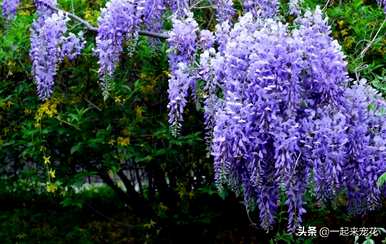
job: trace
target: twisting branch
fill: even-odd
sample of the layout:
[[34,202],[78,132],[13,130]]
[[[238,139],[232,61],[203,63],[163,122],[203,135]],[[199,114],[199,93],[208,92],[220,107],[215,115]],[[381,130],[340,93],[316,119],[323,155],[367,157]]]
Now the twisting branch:
[[330,3],[330,0],[328,0],[324,6],[322,10],[323,11],[325,11],[328,7]]
[[138,33],[140,34],[138,35],[142,35],[156,38],[164,39],[168,39],[169,38],[168,34],[164,33],[159,33],[147,31],[141,31],[141,29]]
[[385,18],[378,30],[373,38],[368,44],[362,51],[360,54],[360,57],[363,58],[365,54],[373,44],[376,40],[376,39],[378,36],[383,27],[386,22],[386,18]]
[[76,15],[66,11],[58,8],[47,3],[42,1],[41,3],[48,7],[49,8],[57,12],[61,11],[71,18],[79,22],[85,26],[88,30],[95,32],[97,32],[98,29],[85,20]]
[[[82,24],[89,30],[93,32],[97,32],[98,30],[98,28],[92,25],[92,24],[78,16],[74,14],[58,8],[49,4],[48,4],[45,2],[40,2],[49,8],[53,10],[58,12],[61,11],[71,18],[77,21]],[[141,31],[141,30],[137,33],[140,35],[147,36],[155,38],[163,39],[167,39],[168,37],[169,36],[165,33],[159,33],[148,31]]]

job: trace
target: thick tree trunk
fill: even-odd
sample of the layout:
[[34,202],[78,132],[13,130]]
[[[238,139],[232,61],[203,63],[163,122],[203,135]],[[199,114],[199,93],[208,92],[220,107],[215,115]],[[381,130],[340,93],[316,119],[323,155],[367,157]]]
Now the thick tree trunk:
[[126,193],[130,196],[140,201],[142,197],[140,196],[138,192],[136,192],[134,187],[130,181],[124,173],[122,169],[118,171],[117,174],[122,181],[126,189]]
[[122,181],[126,188],[126,192],[116,184],[106,171],[99,171],[99,175],[106,184],[113,189],[113,190],[123,202],[127,204],[132,210],[139,214],[143,216],[151,216],[153,212],[148,202],[144,199],[142,195],[135,191],[135,190],[129,179],[127,177],[123,172],[123,170],[119,170],[117,174]]

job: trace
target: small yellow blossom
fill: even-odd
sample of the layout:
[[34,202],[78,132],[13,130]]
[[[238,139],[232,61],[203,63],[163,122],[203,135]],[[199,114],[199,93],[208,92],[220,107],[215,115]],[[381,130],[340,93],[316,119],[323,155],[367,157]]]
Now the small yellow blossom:
[[343,37],[348,35],[349,33],[347,29],[343,29],[341,32],[341,34]]
[[163,73],[167,76],[171,76],[171,74],[168,70],[164,70]]
[[44,164],[46,165],[50,163],[50,156],[43,156]]
[[143,114],[144,110],[143,107],[137,105],[135,108],[136,117],[139,121],[140,120],[143,118]]
[[57,189],[57,185],[55,183],[49,182],[48,182],[46,187],[47,191],[47,192],[54,193]]
[[[54,117],[58,112],[57,111],[57,105],[58,105],[57,101],[55,101],[51,99],[46,101],[42,104],[39,107],[35,115],[35,121],[39,123],[45,115],[50,118]],[[35,125],[36,127],[36,124]]]
[[41,128],[41,123],[40,122],[36,122],[35,124],[34,122],[34,127],[37,128]]
[[128,137],[123,138],[125,137],[118,137],[117,140],[117,144],[120,146],[126,146],[130,144],[130,138]]
[[11,109],[9,108],[13,105],[12,101],[8,100],[5,104],[5,106],[7,109]]
[[16,62],[13,60],[9,60],[7,63],[8,66],[11,67],[15,67],[16,66]]
[[117,103],[121,103],[122,101],[122,97],[120,96],[116,96],[115,98],[114,96],[114,101]]
[[345,23],[343,20],[339,20],[341,21],[338,21],[338,24],[341,29],[344,27]]
[[194,194],[191,190],[188,194],[189,199],[193,199],[194,195]]
[[3,129],[3,134],[6,135],[8,134],[9,130],[10,129],[6,127],[4,128]]
[[18,14],[21,16],[30,16],[33,14],[29,11],[21,10]]
[[24,109],[24,113],[27,114],[27,115],[32,113],[32,110],[30,109],[26,109],[28,108]]
[[49,169],[48,174],[50,178],[54,179],[55,177],[55,170],[51,169]]
[[97,11],[95,11],[87,9],[88,10],[85,10],[84,14],[84,18],[89,22],[93,24],[96,24],[97,23],[98,15],[99,17],[99,12]]
[[151,219],[150,222],[143,225],[145,229],[146,228],[149,229],[153,228],[156,224],[156,222]]

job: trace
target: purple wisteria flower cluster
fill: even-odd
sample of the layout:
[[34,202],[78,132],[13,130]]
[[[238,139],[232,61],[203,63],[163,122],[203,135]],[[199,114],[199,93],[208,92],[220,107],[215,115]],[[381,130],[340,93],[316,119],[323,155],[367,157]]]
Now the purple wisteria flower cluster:
[[198,24],[194,19],[192,13],[187,13],[187,17],[180,17],[176,15],[172,18],[173,28],[169,33],[168,43],[170,48],[168,49],[169,64],[171,72],[168,91],[169,97],[168,109],[169,111],[169,123],[171,126],[173,134],[177,134],[183,119],[183,114],[190,88],[194,94],[196,80],[192,71],[191,72],[196,52],[198,35]]
[[272,17],[276,15],[279,9],[279,1],[277,0],[244,0],[243,3],[244,11],[246,12],[250,12],[255,15],[261,15],[265,17]]
[[300,6],[302,2],[302,0],[289,0],[288,4],[289,8],[289,13],[295,16],[301,15],[300,14],[300,10],[301,12],[300,8],[301,10]]
[[67,23],[69,19],[62,11],[54,12],[52,9],[47,7],[47,4],[51,6],[56,6],[56,1],[52,0],[53,1],[44,0],[46,1],[36,1],[38,17],[31,26],[31,42],[30,57],[32,61],[32,72],[37,88],[38,95],[41,100],[45,100],[51,96],[53,92],[54,80],[57,70],[58,65],[66,56],[71,60],[78,56],[85,45],[82,37],[82,33],[78,36],[72,33],[66,36],[67,28]]
[[215,6],[216,10],[216,17],[218,22],[220,23],[227,20],[230,21],[233,17],[235,15],[235,11],[232,0],[211,0],[210,2]]
[[105,94],[108,92],[108,79],[113,73],[116,67],[123,49],[123,42],[129,40],[136,38],[144,9],[145,1],[141,0],[112,0],[106,4],[106,7],[101,10],[101,14],[98,20],[98,31],[96,39],[96,47],[95,51],[99,60],[99,74],[102,80],[102,88]]
[[[299,27],[293,30],[275,19],[259,17],[254,17],[250,12],[245,15],[231,29],[226,21],[218,26],[216,35],[221,37],[222,42],[217,45],[217,50],[211,47],[201,54],[200,77],[207,82],[205,104],[205,119],[208,128],[213,128],[211,145],[214,158],[215,177],[219,187],[226,185],[237,193],[242,194],[248,208],[257,206],[261,227],[267,230],[274,224],[281,190],[287,197],[286,204],[288,208],[288,230],[293,231],[301,224],[302,216],[305,212],[303,198],[309,184],[315,184],[316,195],[321,202],[327,201],[343,193],[347,195],[349,209],[355,213],[373,209],[379,204],[381,192],[376,183],[377,178],[386,170],[386,119],[381,113],[386,107],[384,101],[373,93],[363,83],[348,88],[350,81],[347,74],[345,61],[339,45],[330,37],[330,29],[319,8],[314,13],[308,12],[297,18],[296,22]],[[369,110],[369,104],[373,104],[374,109]],[[217,96],[219,88],[222,95]]]
[[162,16],[166,8],[166,1],[164,0],[147,0],[145,3],[143,16],[143,20],[145,24],[146,29],[150,31],[160,31],[162,28],[163,23],[162,18]]
[[384,11],[386,15],[386,0],[377,0],[377,2],[379,6],[384,8]]
[[189,11],[189,0],[166,0],[167,5],[172,11],[175,16],[177,16],[181,17],[186,15]]
[[9,20],[14,18],[16,14],[17,9],[20,3],[20,0],[3,0],[2,5],[2,13],[3,17],[4,17]]
[[[210,1],[216,9],[217,24],[215,32],[200,29],[190,10],[192,1],[182,0],[110,0],[102,10],[98,22],[95,53],[98,57],[100,77],[104,94],[108,93],[110,80],[119,62],[125,42],[136,40],[141,27],[150,30],[160,30],[163,24],[161,20],[165,9],[170,8],[173,12],[172,21],[173,27],[168,33],[168,56],[170,68],[168,113],[172,134],[178,134],[189,95],[196,99],[197,80],[205,82],[202,91],[206,137],[214,160],[215,180],[219,187],[226,186],[243,197],[248,210],[258,207],[260,226],[268,231],[276,221],[280,194],[285,193],[288,210],[288,230],[293,231],[300,225],[304,214],[304,195],[311,184],[320,203],[332,200],[341,194],[346,194],[349,211],[360,214],[378,207],[385,189],[380,189],[375,182],[386,170],[386,103],[381,96],[363,82],[354,82],[348,77],[347,66],[339,44],[331,36],[331,31],[320,9],[313,12],[307,11],[302,15],[300,9],[301,0],[289,0],[290,14],[297,16],[293,25],[283,24],[278,17],[279,0],[242,1],[245,14],[234,25],[232,21],[235,14],[232,0],[214,0]],[[66,57],[71,60],[77,57],[84,46],[83,34],[67,33],[68,16],[64,12],[50,7],[56,7],[56,0],[36,0],[37,17],[32,24],[30,57],[32,61],[32,71],[40,99],[45,100],[51,96],[58,65]],[[14,16],[19,1],[3,0],[3,14],[8,18]],[[385,1],[379,0],[379,4],[385,6]]]
[[160,31],[163,25],[162,16],[167,8],[170,8],[176,16],[182,17],[188,14],[189,1],[163,0],[110,0],[101,11],[101,14],[98,20],[98,31],[96,39],[96,45],[95,52],[99,60],[99,72],[102,82],[102,88],[104,93],[108,93],[109,87],[109,80],[113,74],[119,61],[121,55],[123,51],[123,43],[132,40],[136,40],[139,31],[143,25],[146,31]]

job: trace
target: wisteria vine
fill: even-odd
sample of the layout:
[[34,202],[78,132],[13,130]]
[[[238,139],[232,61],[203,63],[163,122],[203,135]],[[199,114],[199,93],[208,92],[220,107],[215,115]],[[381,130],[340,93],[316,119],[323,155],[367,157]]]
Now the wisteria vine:
[[56,0],[45,0],[43,1],[36,1],[36,5],[38,17],[31,26],[31,44],[30,55],[32,62],[32,70],[37,88],[38,95],[41,100],[45,100],[51,96],[53,92],[54,80],[57,70],[58,64],[66,57],[71,60],[81,53],[84,43],[81,32],[77,37],[75,34],[71,33],[67,36],[67,23],[69,19],[66,14],[60,11],[56,12],[47,6],[56,6]]
[[[223,96],[213,100],[220,105],[213,116],[213,105],[206,113],[208,117],[213,117],[214,124],[212,147],[216,180],[219,186],[225,185],[244,196],[245,205],[258,207],[261,227],[267,230],[275,223],[280,191],[286,192],[288,211],[288,230],[293,231],[301,224],[302,216],[305,212],[304,203],[304,195],[308,186],[314,183],[317,197],[322,203],[346,192],[348,199],[348,205],[351,212],[362,213],[379,205],[381,193],[375,181],[386,169],[385,156],[386,130],[385,117],[378,112],[386,108],[382,99],[365,91],[367,87],[363,84],[347,88],[350,82],[346,70],[346,64],[338,43],[330,37],[330,29],[319,8],[315,12],[308,12],[296,20],[298,28],[293,30],[274,18],[253,17],[252,13],[245,14],[226,35],[224,47],[220,50],[211,54],[212,58],[208,60],[208,54],[202,56],[204,66],[211,66],[203,78],[221,87]],[[377,104],[373,112],[368,109],[369,104]]]
[[20,0],[3,0],[2,5],[2,13],[5,18],[9,20],[13,18],[16,15],[17,9],[20,3]]
[[123,50],[123,41],[132,39],[136,37],[145,2],[140,0],[139,1],[133,0],[111,0],[101,12],[101,14],[98,20],[98,30],[96,40],[96,47],[95,51],[99,60],[99,73],[103,81],[102,86],[104,93],[108,92],[108,79],[113,73],[119,60],[120,55]]
[[[92,31],[96,31],[96,42],[95,53],[98,59],[100,77],[104,94],[109,92],[109,81],[119,63],[125,41],[135,40],[140,33],[167,39],[170,70],[168,93],[169,124],[174,135],[178,135],[190,95],[203,103],[207,139],[214,162],[215,179],[219,188],[226,186],[243,197],[248,210],[258,208],[260,226],[267,231],[275,224],[281,194],[285,193],[288,210],[288,231],[294,231],[301,223],[305,210],[304,196],[310,184],[321,204],[331,200],[342,194],[346,195],[348,208],[351,212],[360,214],[378,207],[382,198],[382,190],[376,184],[377,178],[386,171],[386,122],[385,118],[386,102],[371,88],[362,81],[354,81],[349,78],[345,58],[338,43],[331,36],[331,31],[320,9],[300,13],[301,0],[289,0],[289,14],[296,17],[292,25],[282,23],[279,17],[279,1],[243,1],[244,14],[235,22],[235,9],[231,0],[209,0],[216,12],[217,25],[215,31],[201,30],[191,10],[190,1],[142,0],[110,0],[102,10],[96,28],[75,16],[56,8],[56,0],[35,0],[37,16],[31,27],[31,49],[32,71],[40,100],[48,99],[52,94],[57,68],[64,58],[73,59],[80,54],[84,46],[83,33],[70,33],[67,28],[69,16],[81,21]],[[9,20],[15,16],[19,0],[3,0],[2,13]],[[172,29],[166,34],[154,33],[150,31],[161,31],[163,27],[162,16],[168,8],[172,10]],[[199,80],[204,82],[201,97],[197,97],[197,84]],[[378,4],[385,7],[385,1],[379,0]]]

